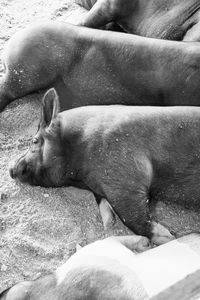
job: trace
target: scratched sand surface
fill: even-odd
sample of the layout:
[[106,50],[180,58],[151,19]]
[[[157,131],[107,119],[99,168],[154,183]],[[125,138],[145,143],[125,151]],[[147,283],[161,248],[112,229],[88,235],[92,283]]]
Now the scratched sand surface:
[[[59,189],[47,189],[16,184],[8,175],[8,165],[26,150],[29,141],[37,126],[40,109],[41,94],[35,94],[13,103],[0,115],[0,292],[14,283],[24,279],[33,279],[54,269],[65,261],[74,250],[76,243],[83,245],[104,236],[101,220],[93,195],[87,191],[79,190],[71,187]],[[0,55],[6,41],[14,33],[28,24],[42,20],[59,19],[64,20],[69,1],[57,0],[48,1],[34,0],[0,0]],[[179,209],[173,212],[173,208],[161,206],[157,212],[159,219],[170,228],[181,235],[186,232],[199,230],[199,219],[198,212],[193,213]],[[127,231],[119,223],[114,230],[110,230],[107,234],[119,232],[123,234]],[[0,65],[0,73],[2,73],[2,65]]]

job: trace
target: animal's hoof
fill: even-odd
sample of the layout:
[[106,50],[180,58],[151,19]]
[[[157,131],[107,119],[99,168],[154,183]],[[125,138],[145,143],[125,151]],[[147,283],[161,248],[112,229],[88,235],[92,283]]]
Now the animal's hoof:
[[76,244],[76,252],[77,252],[83,248],[80,244]]
[[151,244],[149,239],[146,237],[141,236],[140,240],[138,241],[137,246],[135,250],[138,252],[142,252],[147,250],[151,248]]
[[153,236],[152,240],[151,240],[153,245],[154,245],[158,246],[166,243],[171,241],[175,239],[175,237],[173,236],[169,237],[163,236]]
[[114,212],[111,206],[106,199],[102,198],[100,204],[99,203],[99,208],[102,219],[104,230],[108,230],[112,228],[116,222],[116,217]]
[[155,246],[161,245],[175,239],[175,237],[171,234],[169,230],[160,224],[155,222],[152,222],[152,231],[153,235],[151,240],[152,244],[157,245]]

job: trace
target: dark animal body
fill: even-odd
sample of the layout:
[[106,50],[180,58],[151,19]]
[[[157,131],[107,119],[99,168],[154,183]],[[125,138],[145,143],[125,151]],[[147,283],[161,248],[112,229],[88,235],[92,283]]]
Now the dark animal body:
[[199,105],[200,101],[200,43],[187,43],[146,38],[128,34],[103,31],[70,25],[63,23],[52,22],[34,26],[21,31],[14,36],[8,43],[4,58],[6,72],[0,83],[0,111],[13,100],[43,88],[55,87],[59,95],[61,104],[61,110],[88,105],[113,104],[142,105]]
[[42,117],[39,129],[28,152],[18,160],[10,171],[12,177],[31,184],[52,187],[73,185],[91,190],[96,195],[97,199],[105,198],[127,226],[138,234],[152,238],[152,225],[150,211],[150,203],[159,200],[173,202],[185,206],[199,208],[200,170],[200,108],[186,107],[173,107],[169,108],[155,107],[100,106],[91,106],[78,108],[58,114],[59,104],[55,91],[52,89],[44,96]]
[[98,28],[110,22],[116,22],[124,31],[147,37],[163,39],[191,41],[200,41],[200,0],[194,0],[127,0],[76,0],[73,2],[77,3],[77,11],[80,12],[73,17],[73,12],[69,18],[69,21],[73,23],[89,27]]

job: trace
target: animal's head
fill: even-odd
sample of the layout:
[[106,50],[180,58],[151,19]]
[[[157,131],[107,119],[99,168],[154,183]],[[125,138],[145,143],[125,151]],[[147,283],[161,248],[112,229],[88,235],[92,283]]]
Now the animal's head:
[[15,162],[14,166],[10,170],[10,174],[13,179],[18,179],[22,182],[28,183],[32,185],[38,185],[48,187],[57,187],[65,184],[66,166],[66,157],[65,153],[66,147],[61,141],[60,122],[58,114],[60,110],[59,105],[59,99],[55,89],[51,88],[44,96],[42,102],[42,107],[41,118],[37,132],[31,142],[31,144],[27,152]]

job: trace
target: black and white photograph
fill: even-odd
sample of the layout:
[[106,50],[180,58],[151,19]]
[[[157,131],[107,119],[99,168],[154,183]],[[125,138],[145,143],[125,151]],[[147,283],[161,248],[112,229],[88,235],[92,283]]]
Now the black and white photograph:
[[200,43],[200,0],[0,0],[0,300],[200,300]]

